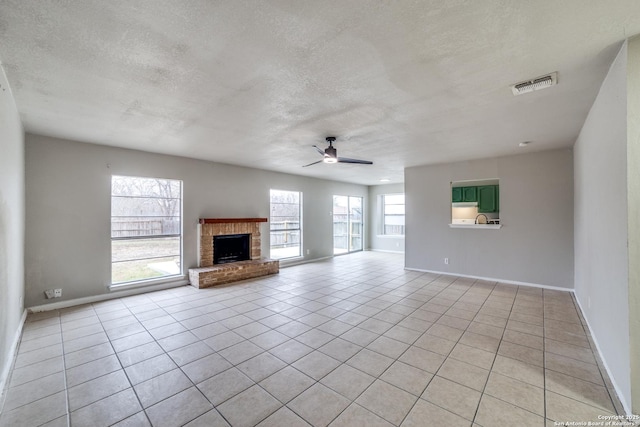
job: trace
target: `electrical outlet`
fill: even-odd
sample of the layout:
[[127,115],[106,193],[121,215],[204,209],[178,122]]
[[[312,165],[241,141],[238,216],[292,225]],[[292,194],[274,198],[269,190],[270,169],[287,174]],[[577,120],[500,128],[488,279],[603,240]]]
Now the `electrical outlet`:
[[444,258],[444,264],[448,265],[449,263],[449,258]]
[[310,255],[310,249],[307,249],[306,254],[309,255]]
[[62,297],[62,289],[50,289],[45,291],[45,295],[47,299],[57,298]]

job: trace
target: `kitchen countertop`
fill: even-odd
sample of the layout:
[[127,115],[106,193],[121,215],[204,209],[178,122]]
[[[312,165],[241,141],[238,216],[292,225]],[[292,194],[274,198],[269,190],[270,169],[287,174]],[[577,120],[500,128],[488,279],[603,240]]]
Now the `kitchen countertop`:
[[502,228],[502,224],[471,224],[461,223],[459,224],[449,224],[450,229],[451,228],[457,228],[478,229],[498,229]]

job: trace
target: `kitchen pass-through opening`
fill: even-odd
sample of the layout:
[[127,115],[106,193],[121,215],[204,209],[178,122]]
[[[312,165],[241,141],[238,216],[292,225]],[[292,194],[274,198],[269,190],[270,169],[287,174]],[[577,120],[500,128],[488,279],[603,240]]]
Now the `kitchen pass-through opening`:
[[500,224],[500,188],[498,179],[485,179],[481,180],[457,181],[451,182],[451,225],[495,225]]

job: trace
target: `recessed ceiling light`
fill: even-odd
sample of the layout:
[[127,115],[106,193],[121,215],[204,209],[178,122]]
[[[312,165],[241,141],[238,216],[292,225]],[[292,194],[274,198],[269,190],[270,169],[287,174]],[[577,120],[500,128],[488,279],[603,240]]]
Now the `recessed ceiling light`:
[[524,147],[528,146],[531,142],[532,141],[524,141],[519,143],[519,147]]
[[380,178],[380,182],[390,182],[390,179],[386,178],[382,178],[381,180]]

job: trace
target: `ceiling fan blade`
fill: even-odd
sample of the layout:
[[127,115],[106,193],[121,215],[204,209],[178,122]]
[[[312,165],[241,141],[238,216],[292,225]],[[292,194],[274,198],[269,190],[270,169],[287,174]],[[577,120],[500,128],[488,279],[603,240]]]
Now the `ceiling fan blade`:
[[373,162],[371,161],[355,159],[348,158],[342,157],[338,157],[338,162],[340,163],[344,163],[363,164],[373,164]]
[[318,163],[324,162],[322,161],[324,160],[320,160],[303,166],[301,167],[306,167],[314,165]]
[[317,150],[319,154],[323,156],[325,155],[325,151],[321,149],[315,145],[312,146]]

